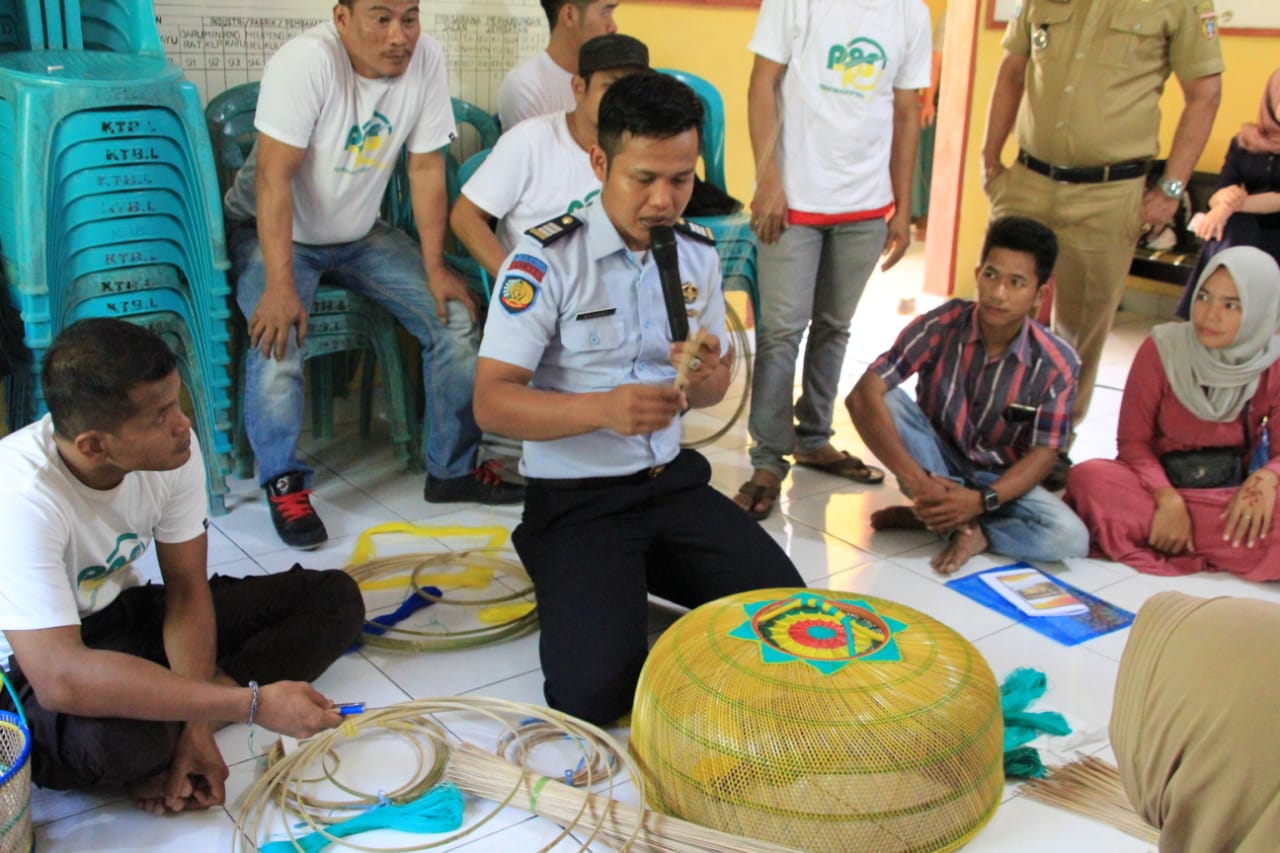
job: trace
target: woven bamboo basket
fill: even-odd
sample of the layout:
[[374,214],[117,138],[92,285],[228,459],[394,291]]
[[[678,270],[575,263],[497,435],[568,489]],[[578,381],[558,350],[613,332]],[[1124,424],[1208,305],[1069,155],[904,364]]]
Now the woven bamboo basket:
[[643,669],[632,714],[631,749],[647,780],[651,807],[713,829],[812,851],[950,851],[969,841],[994,813],[1003,793],[1002,726],[998,687],[988,665],[971,643],[943,624],[904,605],[867,596],[823,590],[772,589],[739,594],[708,603],[683,616],[658,640]]
[[13,702],[18,714],[0,710],[0,853],[26,853],[35,847],[31,813],[30,736],[19,699],[1,671],[0,677]]

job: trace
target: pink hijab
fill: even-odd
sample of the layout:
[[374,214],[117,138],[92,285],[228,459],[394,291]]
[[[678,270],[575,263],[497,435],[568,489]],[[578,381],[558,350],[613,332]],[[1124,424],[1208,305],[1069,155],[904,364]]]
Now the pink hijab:
[[1263,95],[1259,111],[1257,123],[1247,123],[1242,126],[1239,136],[1239,144],[1246,150],[1257,153],[1280,153],[1280,69],[1277,69],[1270,77]]

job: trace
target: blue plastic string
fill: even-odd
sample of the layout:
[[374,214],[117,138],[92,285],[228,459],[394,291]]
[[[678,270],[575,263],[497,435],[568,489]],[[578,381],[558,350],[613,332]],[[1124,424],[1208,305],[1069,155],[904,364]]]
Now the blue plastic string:
[[268,842],[260,847],[261,853],[293,853],[300,850],[306,853],[316,853],[331,844],[333,838],[344,838],[373,830],[386,829],[417,834],[453,832],[462,825],[464,803],[462,794],[453,783],[446,782],[433,788],[416,800],[397,805],[384,802],[348,820],[325,827],[325,834],[316,832],[294,839]]
[[[374,618],[365,624],[363,628],[363,633],[373,636],[380,636],[386,633],[387,629],[400,623],[419,611],[434,603],[431,597],[438,598],[443,596],[442,589],[432,586],[421,587],[422,596],[416,592],[409,595],[395,611]],[[356,649],[362,644],[358,642],[347,649],[347,653]]]

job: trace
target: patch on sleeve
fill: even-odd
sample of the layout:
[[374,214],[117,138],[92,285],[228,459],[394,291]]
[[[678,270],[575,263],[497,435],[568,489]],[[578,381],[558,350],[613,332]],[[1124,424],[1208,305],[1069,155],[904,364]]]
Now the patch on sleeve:
[[541,283],[547,270],[547,265],[543,260],[528,254],[521,253],[515,255],[508,264],[508,271],[523,273],[536,283]]
[[700,242],[714,246],[716,242],[713,232],[706,226],[680,218],[673,225],[674,230],[678,231]]
[[1202,36],[1206,39],[1213,39],[1218,35],[1217,15],[1215,11],[1211,11],[1200,12],[1200,29]]
[[523,313],[535,303],[539,289],[536,284],[521,275],[508,273],[504,278],[499,289],[498,299],[508,313],[513,314]]
[[559,239],[577,230],[584,224],[582,220],[568,214],[564,214],[528,229],[525,233],[531,236],[544,246],[550,245]]

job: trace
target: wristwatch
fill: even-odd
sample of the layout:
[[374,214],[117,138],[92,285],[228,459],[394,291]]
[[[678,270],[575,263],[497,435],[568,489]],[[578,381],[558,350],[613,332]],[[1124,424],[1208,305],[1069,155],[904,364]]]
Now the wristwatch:
[[989,487],[981,489],[981,494],[984,512],[993,512],[1000,507],[1000,499],[998,494],[995,489]]
[[1180,179],[1166,177],[1161,179],[1158,186],[1163,193],[1167,197],[1171,199],[1180,199],[1186,184]]

